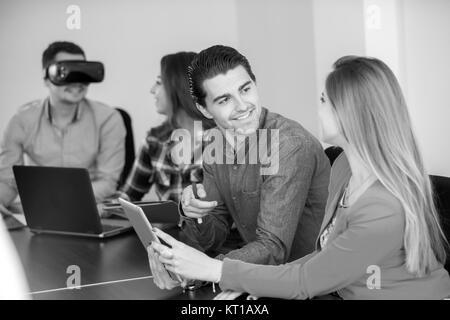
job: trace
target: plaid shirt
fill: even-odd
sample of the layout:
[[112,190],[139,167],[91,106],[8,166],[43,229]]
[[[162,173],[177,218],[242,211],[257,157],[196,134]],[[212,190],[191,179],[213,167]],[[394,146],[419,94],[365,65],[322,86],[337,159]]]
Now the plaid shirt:
[[203,178],[201,159],[192,160],[192,164],[184,165],[178,165],[173,162],[171,156],[171,149],[176,143],[170,139],[174,129],[172,125],[165,121],[163,124],[150,130],[147,137],[140,150],[127,181],[121,190],[129,197],[131,201],[139,201],[150,189],[154,183],[158,197],[162,200],[172,200],[178,203],[180,199],[183,188],[194,182],[201,182]]

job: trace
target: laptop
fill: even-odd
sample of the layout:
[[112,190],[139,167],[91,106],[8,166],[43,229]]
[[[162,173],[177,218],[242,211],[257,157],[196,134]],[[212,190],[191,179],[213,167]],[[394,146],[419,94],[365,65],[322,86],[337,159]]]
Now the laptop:
[[129,221],[119,221],[113,224],[110,220],[106,225],[100,218],[88,171],[84,168],[72,168],[29,166],[12,166],[25,217],[28,226],[32,232],[79,236],[97,238],[107,238],[133,229]]

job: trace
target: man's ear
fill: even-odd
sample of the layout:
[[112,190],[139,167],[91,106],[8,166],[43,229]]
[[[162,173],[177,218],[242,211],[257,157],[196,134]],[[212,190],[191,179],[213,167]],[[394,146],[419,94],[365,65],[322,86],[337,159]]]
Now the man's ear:
[[47,77],[47,70],[45,69],[43,69],[42,73],[42,77],[44,85],[47,87],[49,87],[49,79]]
[[213,116],[209,113],[207,109],[198,103],[196,103],[196,106],[197,108],[205,117],[209,119],[213,119]]
[[49,79],[47,78],[43,78],[43,82],[45,87],[49,88],[50,87],[50,83],[51,83]]

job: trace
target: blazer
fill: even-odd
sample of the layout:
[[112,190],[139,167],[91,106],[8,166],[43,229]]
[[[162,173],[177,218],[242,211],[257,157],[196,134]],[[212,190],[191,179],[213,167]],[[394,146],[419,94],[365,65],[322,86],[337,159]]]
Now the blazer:
[[450,278],[447,272],[439,262],[435,261],[429,274],[420,278],[408,272],[405,266],[405,252],[403,244],[405,217],[401,203],[377,180],[348,208],[337,208],[343,190],[351,175],[350,167],[344,153],[336,159],[332,168],[326,210],[319,237],[332,218],[336,209],[343,211],[338,212],[335,226],[329,235],[328,241],[324,248],[320,247],[319,239],[316,243],[316,250],[305,257],[287,264],[276,266],[256,265],[228,259],[224,259],[220,284],[222,290],[248,291],[251,295],[291,299],[304,299],[336,292],[344,299],[440,299],[450,296]]

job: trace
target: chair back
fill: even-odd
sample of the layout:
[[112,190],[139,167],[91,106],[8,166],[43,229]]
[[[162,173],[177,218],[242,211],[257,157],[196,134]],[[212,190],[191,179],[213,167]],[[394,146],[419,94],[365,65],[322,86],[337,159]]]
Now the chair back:
[[[439,214],[441,219],[441,225],[443,229],[445,235],[450,242],[450,178],[442,176],[430,175],[430,179],[434,189],[435,201],[437,208]],[[445,265],[446,270],[450,273],[450,248],[447,248],[447,261]]]
[[117,189],[123,186],[132,168],[135,158],[135,152],[134,139],[132,127],[132,121],[130,116],[127,111],[121,108],[117,107],[115,109],[119,112],[122,117],[126,129],[125,146],[125,160],[124,167],[119,179]]
[[341,154],[343,150],[341,147],[336,146],[332,146],[325,149],[325,152],[329,159],[330,163],[331,167],[332,166],[336,158]]

